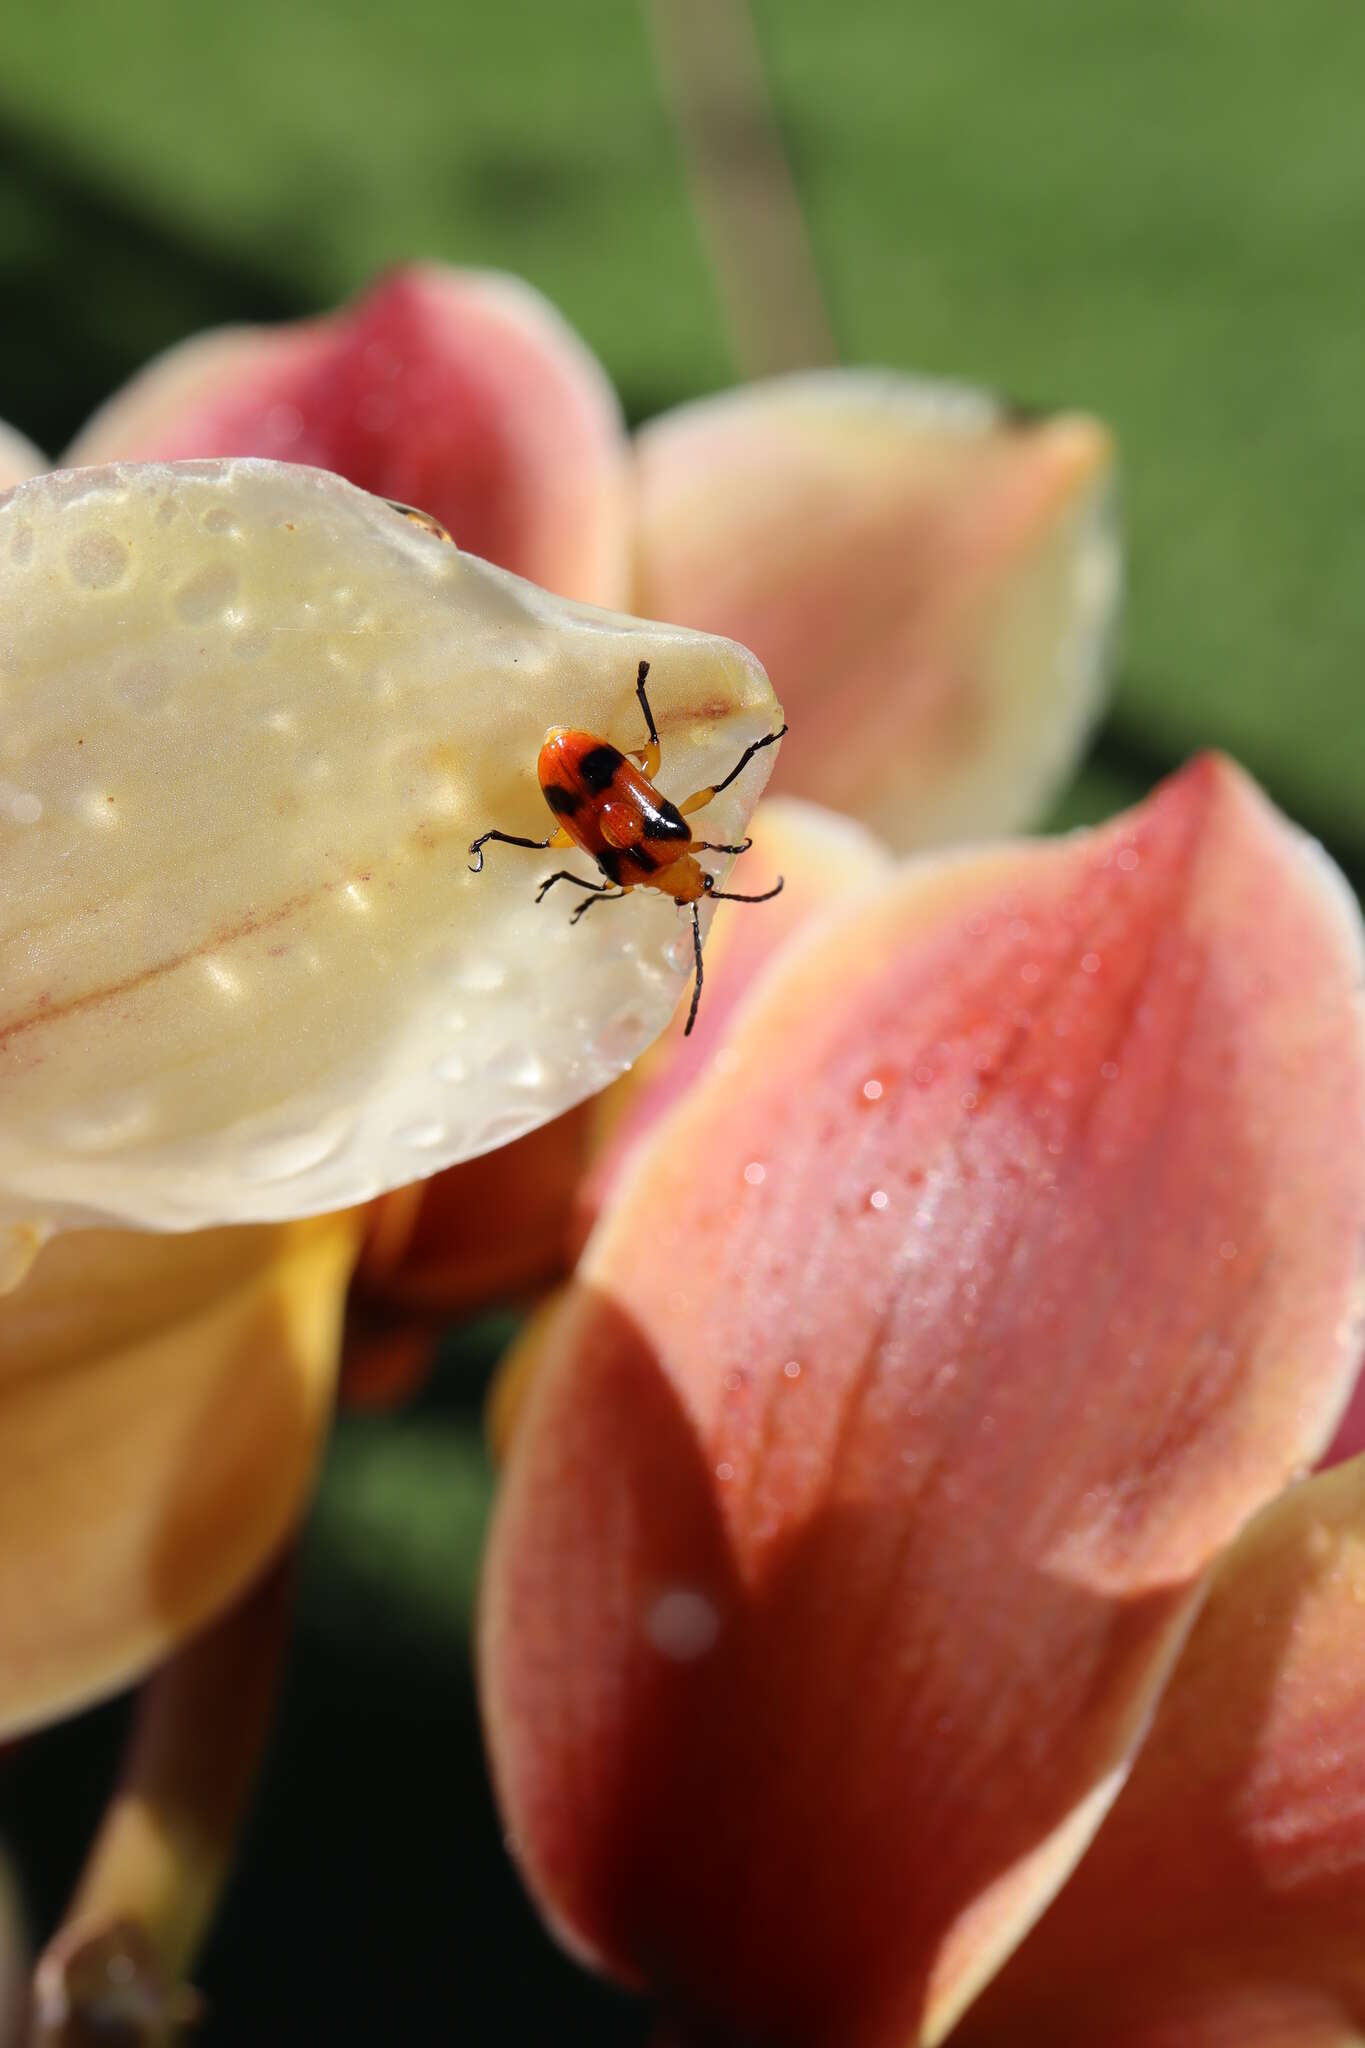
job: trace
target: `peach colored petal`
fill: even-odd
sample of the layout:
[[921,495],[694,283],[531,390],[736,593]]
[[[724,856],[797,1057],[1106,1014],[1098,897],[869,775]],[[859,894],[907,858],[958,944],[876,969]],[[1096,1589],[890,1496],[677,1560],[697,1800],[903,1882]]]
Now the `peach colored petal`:
[[0,1735],[22,1729],[128,1682],[234,1597],[276,1550],[302,1510],[331,1403],[343,1297],[360,1225],[346,1214],[302,1224],[207,1232],[170,1239],[123,1232],[67,1233],[50,1243],[23,1284],[0,1304]]
[[1358,1371],[1352,1395],[1331,1442],[1319,1462],[1322,1468],[1329,1468],[1365,1452],[1365,1367]]
[[1131,1778],[1072,1880],[966,2021],[961,2048],[993,2048],[1036,2039],[1058,2048],[1259,2048],[1344,2048],[1365,2038],[1365,1499],[1365,1460],[1298,1486],[1259,1517],[1226,1561],[1164,1698]]
[[721,910],[705,947],[704,996],[692,1034],[686,1036],[681,1013],[629,1071],[592,1104],[591,1169],[575,1190],[573,1241],[579,1249],[637,1142],[711,1063],[736,1007],[769,962],[794,933],[813,918],[886,877],[891,857],[874,838],[850,819],[793,798],[764,799],[749,823],[752,847],[725,886],[759,896],[783,878],[782,894],[769,904]]
[[765,660],[792,726],[774,791],[813,798],[862,819],[902,851],[1031,822],[1072,764],[1104,698],[1119,580],[1111,439],[1099,422],[1075,415],[1018,423],[982,394],[893,375],[843,371],[792,376],[679,410],[650,425],[638,438],[637,603],[654,614],[734,634]]
[[49,466],[41,452],[24,437],[0,421],[0,491],[6,490],[26,478],[40,473]]
[[590,1110],[581,1105],[509,1144],[437,1175],[423,1185],[399,1243],[385,1223],[362,1257],[356,1277],[363,1299],[403,1310],[452,1315],[495,1301],[513,1301],[549,1283],[567,1269],[569,1209],[584,1166]]
[[422,508],[443,521],[459,545],[566,596],[619,607],[627,593],[626,457],[619,407],[605,374],[576,333],[534,289],[511,276],[430,265],[396,269],[335,315],[277,328],[220,330],[194,337],[156,360],[94,416],[66,455],[68,465],[199,456],[260,455],[334,470],[373,494]]
[[403,1405],[415,1397],[426,1384],[435,1360],[440,1331],[431,1322],[375,1317],[354,1301],[347,1314],[338,1398],[341,1408],[379,1413]]
[[576,1951],[743,2035],[844,2048],[939,2041],[1057,1891],[1113,1797],[1191,1619],[1206,1569],[1249,1516],[1326,1442],[1357,1356],[1365,1172],[1360,920],[1337,875],[1229,764],[1206,758],[1100,833],[916,866],[785,952],[736,1018],[719,1063],[638,1151],[593,1236],[515,1439],[490,1546],[480,1635],[487,1736],[510,1839],[544,1912]]

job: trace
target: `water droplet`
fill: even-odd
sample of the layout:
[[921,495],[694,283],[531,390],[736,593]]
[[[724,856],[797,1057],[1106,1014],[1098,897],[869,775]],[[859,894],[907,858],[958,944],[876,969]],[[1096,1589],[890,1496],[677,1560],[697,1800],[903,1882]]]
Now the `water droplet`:
[[884,1092],[882,1081],[875,1078],[869,1078],[862,1086],[862,1095],[868,1102],[880,1100]]
[[286,1133],[257,1147],[243,1165],[243,1176],[252,1182],[269,1184],[302,1176],[323,1163],[339,1149],[349,1129],[349,1118],[340,1116],[298,1131]]
[[95,591],[108,590],[120,583],[126,576],[129,564],[128,548],[112,534],[97,529],[87,531],[74,538],[67,551],[67,566],[74,582],[83,589]]
[[1130,872],[1138,867],[1140,860],[1139,854],[1134,847],[1125,847],[1120,849],[1116,857],[1116,863],[1119,869]]
[[1084,973],[1092,976],[1098,974],[1102,964],[1100,955],[1092,950],[1082,956],[1080,964]]
[[762,1185],[766,1178],[766,1169],[763,1164],[757,1161],[750,1161],[743,1170],[743,1177],[746,1183],[752,1186]]
[[691,1662],[705,1655],[714,1647],[720,1632],[720,1613],[714,1602],[701,1592],[688,1587],[675,1587],[667,1590],[654,1601],[646,1617],[645,1632],[650,1644],[662,1655],[676,1662]]
[[1221,1242],[1218,1248],[1220,1258],[1226,1261],[1234,1260],[1238,1254],[1238,1246],[1235,1241],[1229,1239]]
[[802,1368],[800,1362],[794,1358],[786,1362],[782,1368],[783,1374],[788,1380],[795,1380],[800,1377]]
[[741,1388],[744,1382],[744,1375],[739,1370],[730,1370],[724,1377],[723,1384],[726,1391],[735,1392]]
[[460,987],[476,993],[490,993],[501,988],[506,980],[506,970],[502,963],[494,959],[473,961],[464,967],[457,978]]
[[885,1210],[889,1203],[889,1195],[883,1189],[876,1189],[869,1194],[868,1201],[870,1207],[876,1211]]
[[964,1091],[959,1099],[961,1107],[966,1111],[973,1111],[978,1105],[979,1098],[974,1091]]
[[415,1150],[429,1150],[441,1144],[446,1136],[445,1126],[433,1120],[416,1122],[401,1128],[394,1133],[399,1142]]
[[734,1477],[734,1465],[728,1461],[720,1461],[715,1468],[715,1477],[722,1482],[727,1482]]
[[14,822],[21,824],[30,824],[38,822],[43,814],[43,805],[41,799],[31,792],[19,792],[10,799],[9,810]]

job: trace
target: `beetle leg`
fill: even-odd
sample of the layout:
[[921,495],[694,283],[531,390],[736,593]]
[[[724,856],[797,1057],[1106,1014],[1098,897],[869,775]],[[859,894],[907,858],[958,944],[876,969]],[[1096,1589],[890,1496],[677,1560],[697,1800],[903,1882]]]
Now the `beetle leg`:
[[487,842],[494,841],[539,850],[546,850],[554,847],[567,846],[573,843],[571,836],[561,826],[544,841],[505,833],[495,829],[484,833],[471,843],[468,850],[471,855],[476,856],[470,863],[470,871],[476,873],[481,872],[484,864],[482,849]]
[[535,901],[539,903],[553,886],[560,881],[566,881],[585,890],[595,893],[605,893],[609,887],[607,883],[588,880],[568,870],[560,870],[545,879],[539,887]]
[[629,893],[624,887],[589,895],[578,905],[571,915],[569,924],[574,925],[592,908],[598,903],[625,897]]
[[752,839],[747,837],[737,845],[730,845],[713,842],[699,841],[693,841],[693,851],[702,850],[710,850],[719,851],[726,854],[739,855],[749,850],[752,845]]
[[718,783],[696,791],[677,806],[685,816],[701,809],[734,781],[757,752],[781,739],[788,730],[786,723],[778,731],[764,736],[747,747],[732,770]]
[[695,977],[692,999],[683,1035],[690,1035],[698,1012],[703,976],[703,960],[698,905],[695,900],[690,906],[693,926]]
[[634,756],[641,764],[642,770],[647,779],[652,782],[657,778],[661,757],[661,745],[655,722],[645,689],[645,684],[650,665],[646,659],[639,662],[636,687],[636,694],[647,725],[650,740],[643,749],[633,750]]

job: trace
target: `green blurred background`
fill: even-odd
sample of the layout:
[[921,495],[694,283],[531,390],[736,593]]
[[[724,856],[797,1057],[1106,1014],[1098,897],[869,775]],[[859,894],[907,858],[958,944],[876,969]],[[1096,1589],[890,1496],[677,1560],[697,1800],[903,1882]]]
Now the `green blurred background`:
[[[1365,8],[1342,0],[756,0],[757,28],[840,346],[847,358],[968,377],[1029,403],[1085,405],[1114,423],[1124,462],[1131,591],[1116,706],[1059,818],[1103,815],[1198,745],[1236,753],[1354,875],[1365,875],[1365,728],[1356,673],[1365,633],[1365,407],[1359,395],[1365,316]],[[173,0],[45,0],[0,19],[0,413],[55,453],[99,400],[158,349],[206,324],[292,316],[330,305],[393,261],[419,255],[521,271],[556,301],[604,360],[635,420],[734,376],[642,9],[629,0],[441,0],[238,0],[223,10]],[[211,2042],[642,2040],[640,2015],[560,1962],[520,1901],[483,1783],[466,1646],[476,1555],[490,1488],[478,1432],[478,1398],[509,1325],[493,1318],[453,1337],[424,1401],[395,1421],[346,1417],[336,1433],[304,1560],[302,1618],[279,1739],[235,1887],[200,1975],[213,2000]],[[0,1824],[22,1855],[39,1924],[57,1908],[97,1811],[120,1733],[118,1706],[51,1733],[0,1769]]]

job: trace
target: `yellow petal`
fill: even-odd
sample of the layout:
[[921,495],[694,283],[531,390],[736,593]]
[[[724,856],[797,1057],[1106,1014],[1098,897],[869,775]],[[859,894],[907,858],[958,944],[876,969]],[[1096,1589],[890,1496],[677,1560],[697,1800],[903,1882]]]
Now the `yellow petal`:
[[347,1214],[293,1225],[207,1232],[174,1239],[119,1232],[68,1233],[53,1240],[20,1288],[0,1302],[0,1738],[128,1682],[232,1598],[275,1551],[301,1511],[331,1405],[343,1296],[358,1236],[358,1219]]
[[1126,1788],[1073,1879],[962,2027],[961,2048],[997,2048],[1034,2039],[1059,2048],[1293,2048],[1347,2048],[1365,2038],[1365,1509],[1365,1460],[1357,1460],[1296,1489],[1258,1518],[1222,1568]]
[[[690,973],[692,947],[678,906],[646,891],[572,930],[563,891],[536,905],[536,883],[556,866],[592,874],[587,858],[491,845],[483,873],[470,872],[469,842],[490,828],[543,839],[556,826],[536,784],[536,756],[550,724],[587,728],[628,748],[644,741],[634,679],[643,657],[665,750],[661,786],[677,796],[716,780],[780,717],[763,672],[743,648],[562,601],[457,550],[336,477],[290,465],[233,460],[62,472],[21,485],[0,502],[0,669],[10,738],[0,804],[0,1226],[126,1222],[174,1230],[337,1209],[508,1141],[604,1086],[663,1028]],[[710,837],[734,841],[763,787],[770,749],[705,813]]]
[[792,725],[773,787],[853,814],[902,851],[1030,823],[1071,767],[1105,695],[1120,576],[1111,437],[1097,421],[1075,415],[1019,424],[983,394],[888,374],[826,371],[776,380],[666,415],[638,437],[638,605],[654,614],[738,637],[765,661]]

